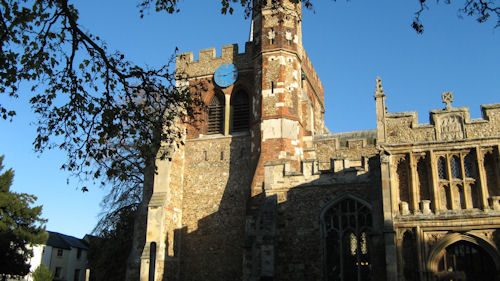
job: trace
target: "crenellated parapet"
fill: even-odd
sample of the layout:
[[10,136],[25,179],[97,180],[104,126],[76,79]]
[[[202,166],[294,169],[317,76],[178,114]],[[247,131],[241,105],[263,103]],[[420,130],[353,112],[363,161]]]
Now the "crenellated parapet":
[[224,45],[219,56],[218,56],[215,48],[210,48],[199,50],[198,60],[194,60],[193,52],[186,52],[177,55],[176,64],[176,72],[181,75],[189,79],[194,78],[201,78],[211,76],[219,66],[225,63],[232,63],[238,68],[239,72],[251,70],[253,66],[252,63],[253,45],[251,42],[247,42],[245,46],[245,52],[239,53],[238,44]]
[[[445,109],[430,110],[430,123],[424,124],[418,124],[417,112],[384,113],[383,126],[379,126],[379,129],[385,129],[386,140],[381,140],[381,143],[390,144],[400,144],[434,142],[442,142],[470,140],[480,138],[500,138],[500,104],[481,105],[482,118],[474,119],[470,119],[470,112],[468,107],[452,107],[449,100]],[[442,93],[446,95],[452,93]]]
[[376,130],[365,130],[361,131],[347,132],[321,135],[315,135],[314,142],[315,153],[320,170],[324,172],[330,172],[335,173],[352,169],[363,172],[367,170],[368,160],[375,155],[377,155],[378,151],[375,145],[376,143]]

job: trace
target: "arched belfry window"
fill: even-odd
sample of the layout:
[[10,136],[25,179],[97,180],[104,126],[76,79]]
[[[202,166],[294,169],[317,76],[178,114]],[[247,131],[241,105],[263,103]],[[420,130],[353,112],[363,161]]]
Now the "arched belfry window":
[[232,121],[232,132],[236,132],[248,130],[249,126],[249,114],[250,116],[249,107],[249,102],[247,94],[243,91],[239,91],[231,98],[232,114],[233,114]]
[[322,212],[321,217],[325,250],[325,270],[326,280],[331,281],[364,281],[371,280],[370,273],[371,264],[370,257],[370,242],[369,236],[371,231],[372,221],[371,209],[368,204],[361,201],[350,195],[346,195],[329,206]]
[[225,101],[224,96],[220,93],[216,93],[210,102],[208,110],[208,117],[207,134],[224,134],[224,109]]

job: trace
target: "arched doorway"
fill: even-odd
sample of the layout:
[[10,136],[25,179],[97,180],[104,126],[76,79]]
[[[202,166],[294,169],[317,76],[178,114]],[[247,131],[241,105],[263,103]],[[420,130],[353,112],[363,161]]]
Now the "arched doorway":
[[491,255],[478,245],[468,241],[461,240],[450,245],[443,249],[442,255],[437,265],[437,280],[456,281],[487,281],[496,280],[496,267]]

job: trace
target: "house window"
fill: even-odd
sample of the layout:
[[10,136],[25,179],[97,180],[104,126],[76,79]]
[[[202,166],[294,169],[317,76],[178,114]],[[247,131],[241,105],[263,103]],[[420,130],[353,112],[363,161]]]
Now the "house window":
[[216,93],[210,102],[208,110],[208,123],[207,134],[224,134],[224,110],[225,100],[223,95],[219,93]]
[[81,258],[82,250],[83,249],[79,248],[77,250],[77,259],[80,259]]
[[60,278],[62,277],[62,267],[57,267],[56,266],[55,271],[54,277],[59,279]]
[[58,257],[62,257],[63,255],[63,249],[57,249],[57,255]]
[[232,132],[236,132],[248,130],[249,126],[249,114],[250,116],[249,107],[249,103],[247,94],[243,91],[238,91],[235,95],[231,100],[232,111],[233,115],[232,118]]
[[365,281],[371,279],[370,274],[371,261],[370,260],[370,248],[369,235],[371,230],[372,220],[371,209],[364,203],[348,196],[348,197],[331,205],[322,215],[322,221],[326,248],[325,271],[326,279],[330,281],[336,280],[347,281]]
[[80,280],[79,276],[80,278],[80,269],[75,269],[74,274],[74,281],[78,281]]

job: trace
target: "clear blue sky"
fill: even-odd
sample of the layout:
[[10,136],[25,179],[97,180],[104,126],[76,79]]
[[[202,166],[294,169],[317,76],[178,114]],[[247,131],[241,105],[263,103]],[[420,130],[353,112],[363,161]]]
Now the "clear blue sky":
[[[331,132],[349,131],[375,128],[374,92],[376,76],[381,76],[387,97],[387,104],[389,112],[418,111],[420,122],[427,123],[429,110],[443,107],[440,94],[444,91],[454,91],[454,106],[470,106],[472,118],[480,118],[480,104],[500,103],[500,28],[494,29],[494,21],[479,24],[469,17],[461,19],[457,17],[457,6],[430,4],[431,8],[424,17],[425,33],[418,36],[410,27],[418,1],[382,0],[371,1],[353,0],[349,2],[316,0],[315,12],[304,11],[303,24],[303,43],[325,87],[326,123]],[[168,60],[177,46],[181,52],[193,51],[196,57],[199,49],[215,47],[219,56],[222,45],[236,43],[244,50],[244,43],[248,38],[250,21],[244,18],[240,9],[233,15],[220,15],[218,0],[180,1],[181,14],[173,15],[152,13],[141,20],[134,1],[108,1],[86,0],[77,2],[83,27],[107,41],[110,50],[119,49],[130,59],[140,64],[159,65]],[[65,160],[65,154],[58,151],[50,151],[41,155],[33,154],[32,143],[36,130],[30,123],[36,120],[24,99],[3,101],[6,97],[2,96],[2,104],[9,104],[17,109],[18,115],[12,123],[0,121],[0,153],[5,155],[4,165],[15,170],[13,190],[34,194],[39,197],[38,204],[43,204],[43,216],[48,219],[47,229],[79,237],[91,231],[96,223],[102,197],[107,191],[94,187],[84,194],[75,188],[76,179],[67,180],[68,174],[58,169]]]

